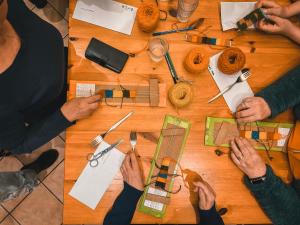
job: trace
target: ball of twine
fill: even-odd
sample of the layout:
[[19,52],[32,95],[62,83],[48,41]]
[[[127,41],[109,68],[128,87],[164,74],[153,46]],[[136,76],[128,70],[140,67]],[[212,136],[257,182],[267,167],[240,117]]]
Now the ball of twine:
[[137,20],[138,26],[142,31],[147,32],[152,32],[157,26],[160,19],[160,13],[158,8],[155,4],[149,3],[142,3],[140,7],[138,8],[137,13]]
[[234,47],[224,50],[224,51],[220,56],[218,60],[218,66],[219,70],[225,74],[229,74],[230,75],[235,73],[239,71],[244,67],[246,60],[245,54],[238,48],[232,48]]
[[192,87],[189,83],[185,82],[179,82],[170,88],[168,94],[170,102],[175,106],[175,107],[180,108],[184,107],[191,103],[193,96],[193,92]]
[[193,49],[187,54],[187,55],[184,61],[184,67],[188,72],[193,73],[199,73],[207,69],[209,63],[209,59],[207,53],[205,49],[198,47]]

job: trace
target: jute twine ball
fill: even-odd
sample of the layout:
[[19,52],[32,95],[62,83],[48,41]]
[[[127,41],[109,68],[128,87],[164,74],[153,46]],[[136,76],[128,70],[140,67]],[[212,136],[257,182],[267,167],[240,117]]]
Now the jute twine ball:
[[192,49],[187,55],[184,61],[184,67],[188,72],[196,74],[202,72],[207,69],[209,62],[208,54],[207,54],[206,50],[200,47],[199,47]]
[[193,98],[193,92],[192,87],[189,83],[185,82],[179,82],[170,88],[168,94],[170,102],[175,106],[175,107],[180,108],[184,107],[190,104]]
[[231,75],[239,71],[244,67],[246,60],[245,54],[238,48],[233,47],[225,50],[223,52],[220,56],[218,60],[218,66],[219,70],[225,74]]
[[140,7],[138,8],[137,13],[137,22],[138,26],[142,31],[147,32],[152,32],[157,26],[160,19],[160,13],[159,9],[155,4],[149,3],[142,3]]

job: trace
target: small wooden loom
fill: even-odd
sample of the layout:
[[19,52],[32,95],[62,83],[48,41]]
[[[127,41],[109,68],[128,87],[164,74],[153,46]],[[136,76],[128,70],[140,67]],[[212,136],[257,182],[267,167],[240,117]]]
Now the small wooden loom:
[[267,150],[278,151],[285,151],[285,147],[287,143],[289,136],[294,125],[289,123],[258,122],[249,123],[242,125],[238,126],[235,119],[225,118],[219,118],[207,117],[206,122],[205,145],[212,146],[217,146],[230,147],[229,142],[235,137],[243,137],[249,140],[254,147],[259,150],[265,150],[264,143],[270,148]]
[[104,102],[108,105],[112,106],[125,105],[148,106],[166,107],[166,84],[162,83],[159,83],[158,79],[150,79],[149,82],[135,83],[126,83],[119,85],[114,82],[94,81],[78,81],[72,80],[70,81],[69,98],[82,97],[88,97],[92,95],[99,94],[101,95]]
[[[162,129],[154,156],[146,183],[147,184],[138,206],[138,210],[147,214],[160,218],[164,216],[167,205],[169,204],[170,196],[172,192],[173,185],[176,172],[178,170],[179,164],[190,129],[191,125],[189,121],[178,118],[168,115],[166,115]],[[160,168],[156,167],[160,164]]]

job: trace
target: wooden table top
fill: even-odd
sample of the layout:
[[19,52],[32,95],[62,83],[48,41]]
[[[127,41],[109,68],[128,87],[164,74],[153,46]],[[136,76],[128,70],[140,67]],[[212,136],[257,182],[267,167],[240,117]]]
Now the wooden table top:
[[[89,143],[96,135],[105,131],[115,122],[130,111],[134,110],[135,114],[115,131],[108,135],[106,141],[111,142],[121,137],[127,141],[118,148],[126,153],[130,149],[129,140],[129,130],[136,130],[140,132],[154,132],[158,137],[165,115],[169,114],[190,120],[192,126],[181,162],[182,168],[190,170],[188,179],[193,180],[198,174],[214,187],[217,194],[216,204],[218,208],[224,207],[228,208],[227,214],[223,216],[225,223],[252,224],[270,223],[256,202],[242,182],[242,174],[226,154],[218,158],[214,152],[216,148],[204,146],[204,137],[205,121],[207,116],[222,117],[232,117],[224,99],[220,98],[212,104],[207,104],[208,99],[215,95],[219,91],[208,70],[196,76],[185,71],[182,64],[185,56],[189,50],[199,45],[183,41],[184,34],[178,33],[162,36],[169,41],[170,53],[178,74],[189,80],[193,80],[195,95],[193,102],[186,108],[177,111],[168,102],[166,108],[134,107],[124,106],[123,108],[102,106],[89,118],[78,122],[67,130],[66,135],[64,197],[64,224],[97,224],[102,223],[104,217],[122,188],[123,183],[121,173],[117,175],[94,212],[90,209],[71,197],[68,193],[86,164],[86,154],[92,151]],[[129,59],[122,73],[118,75],[85,59],[84,53],[90,39],[94,37],[103,41],[125,52],[136,51],[144,47],[151,35],[140,31],[135,23],[131,36],[129,36],[73,19],[72,16],[76,1],[70,0],[69,39],[69,70],[68,75],[70,80],[90,80],[130,82],[145,82],[151,77],[157,77],[169,87],[173,84],[166,62],[153,63],[146,52],[142,52],[134,58]],[[299,63],[300,59],[299,47],[286,38],[275,35],[270,35],[257,31],[247,31],[235,39],[238,47],[246,54],[246,63],[253,73],[248,82],[255,93],[281,76],[287,71]],[[134,216],[132,223],[196,223],[197,218],[192,206],[195,201],[195,196],[188,189],[184,189],[171,197],[171,201],[164,218],[160,219],[138,212]],[[231,38],[237,35],[235,31],[222,32],[220,22],[220,1],[201,0],[196,12],[192,18],[203,17],[205,21],[203,27],[211,25],[206,34],[210,36]],[[278,174],[285,180],[289,180],[289,175],[286,157],[283,153],[272,153],[273,161],[269,162]],[[137,150],[142,157],[149,160],[153,155],[157,145],[138,136]],[[169,16],[166,22],[160,22],[157,31],[169,29],[176,19]],[[291,112],[286,112],[277,117],[276,121],[292,122]],[[206,45],[202,45],[211,56],[221,51]],[[147,178],[150,163],[144,160],[142,164],[144,169],[144,174]],[[125,0],[121,2],[136,6],[140,4],[140,0]],[[255,42],[256,52],[250,53],[251,41]],[[167,3],[161,3],[161,8],[165,8]],[[266,159],[265,152],[260,153]],[[177,1],[171,1],[170,6]],[[286,0],[282,4],[288,4]]]

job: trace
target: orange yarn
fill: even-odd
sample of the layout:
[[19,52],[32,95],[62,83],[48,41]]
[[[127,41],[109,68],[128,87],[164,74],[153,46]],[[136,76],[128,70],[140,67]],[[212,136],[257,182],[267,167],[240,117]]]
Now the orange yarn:
[[160,19],[160,13],[158,8],[155,4],[149,3],[142,3],[140,7],[138,8],[137,13],[137,20],[138,26],[142,31],[147,32],[152,32],[157,26]]
[[193,49],[187,54],[187,55],[184,61],[184,67],[188,72],[193,73],[199,73],[207,69],[209,62],[208,56],[206,50],[200,47],[198,47]]
[[239,71],[244,67],[246,60],[245,54],[238,48],[232,48],[234,47],[224,50],[224,51],[220,56],[218,60],[218,66],[219,70],[225,74],[229,74],[230,75],[235,73]]

